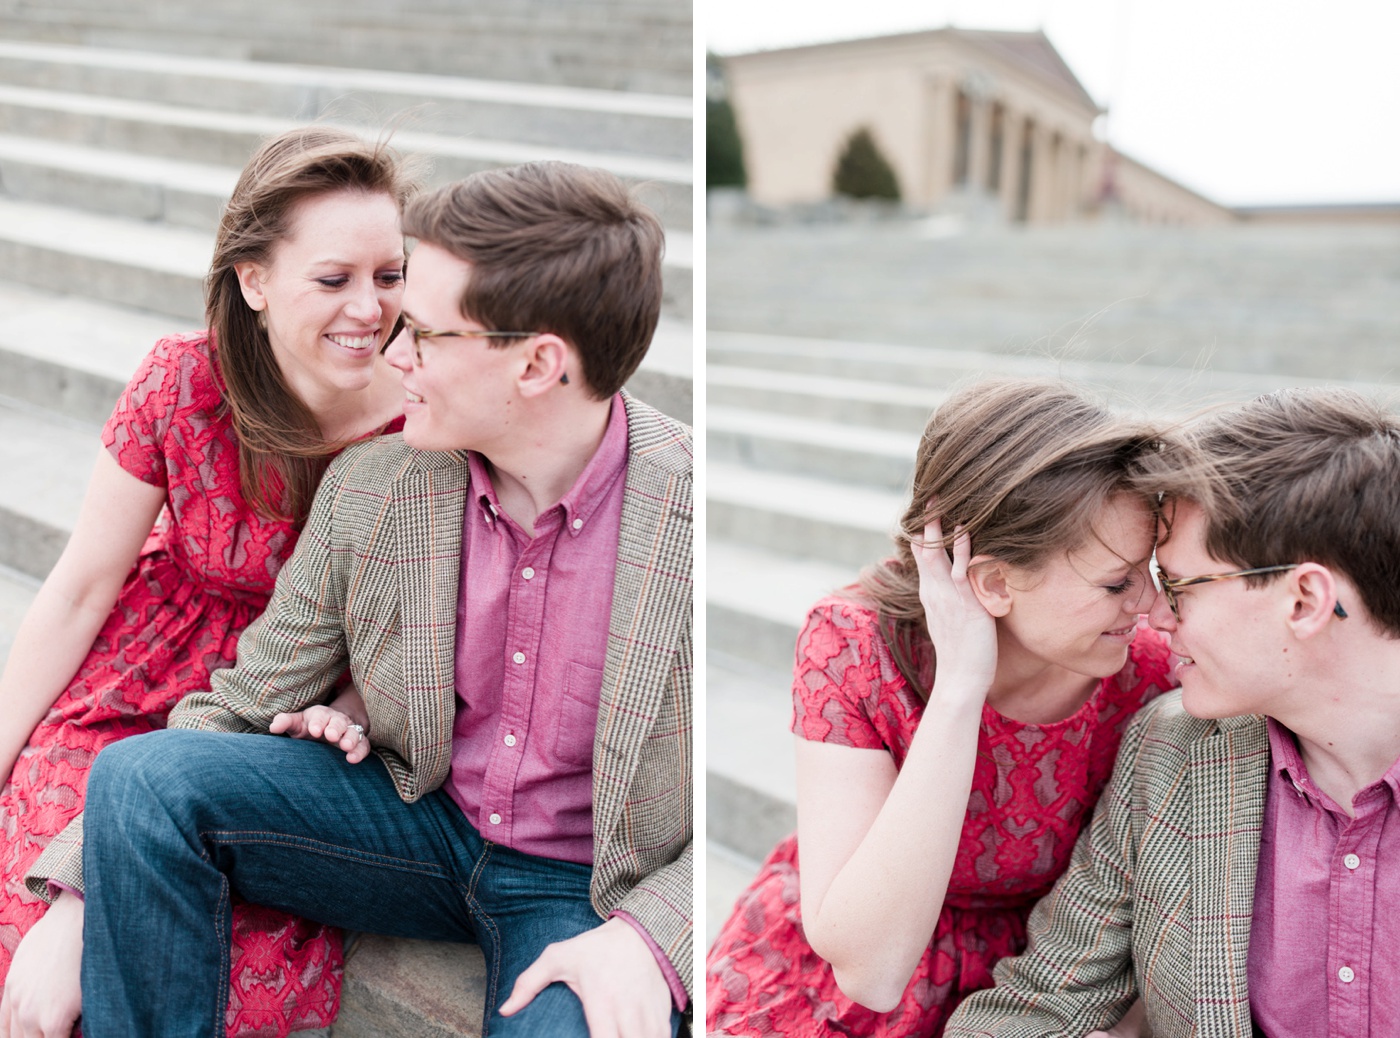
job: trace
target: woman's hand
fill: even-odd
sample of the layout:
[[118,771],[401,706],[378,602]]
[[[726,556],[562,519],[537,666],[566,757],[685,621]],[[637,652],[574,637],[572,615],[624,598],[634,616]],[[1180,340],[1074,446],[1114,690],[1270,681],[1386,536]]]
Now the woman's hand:
[[935,687],[944,692],[955,691],[965,695],[979,694],[985,698],[995,676],[997,657],[997,637],[995,620],[978,599],[969,578],[972,556],[970,537],[960,526],[954,528],[951,563],[944,545],[940,518],[934,518],[926,525],[923,540],[910,543],[919,573],[919,592],[930,636],[936,651]]
[[338,699],[335,704],[312,706],[296,713],[279,713],[273,718],[269,729],[272,734],[287,734],[294,738],[324,741],[339,748],[346,753],[346,761],[352,764],[360,762],[368,756],[371,746],[365,724],[354,720],[350,714],[338,708]]
[[17,946],[0,1003],[0,1038],[41,1038],[69,1034],[81,1011],[80,967],[82,958],[84,905],[81,898],[64,891]]

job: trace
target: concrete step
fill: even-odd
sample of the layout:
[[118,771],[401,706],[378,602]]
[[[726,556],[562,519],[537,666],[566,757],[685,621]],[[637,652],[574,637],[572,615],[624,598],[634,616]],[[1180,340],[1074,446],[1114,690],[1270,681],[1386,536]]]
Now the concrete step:
[[486,985],[485,965],[479,948],[473,945],[411,940],[360,934],[348,950],[340,1012],[330,1031],[332,1038],[460,1038],[481,1035]]
[[791,713],[790,673],[738,663],[717,655],[709,656],[706,685],[706,721],[709,733],[706,768],[707,839],[753,862],[761,861],[778,841],[794,830],[796,792],[794,738],[790,731]]
[[[160,224],[154,224],[0,196],[0,258],[5,270],[24,283],[52,291],[67,292],[80,285],[85,295],[116,305],[164,313],[190,322],[204,319],[203,283],[213,251],[213,233]],[[677,321],[689,321],[691,304],[690,236],[680,233],[668,245],[668,259],[662,271],[666,286],[662,312]]]
[[887,556],[892,549],[890,534],[907,504],[904,494],[873,488],[849,486],[786,473],[753,471],[725,462],[711,462],[706,465],[708,516],[706,535],[710,541],[725,540],[790,556],[820,559],[855,570]]
[[6,660],[16,632],[40,585],[40,580],[28,574],[8,567],[0,566],[0,668]]
[[749,410],[775,415],[793,415],[821,421],[845,423],[918,435],[945,394],[938,390],[915,385],[878,382],[717,362],[714,357],[728,357],[732,334],[716,332],[709,335],[712,353],[706,364],[707,402],[710,408],[723,407]]
[[138,364],[157,339],[165,335],[196,330],[200,324],[0,280],[0,395],[98,427],[104,422]]
[[136,220],[158,222],[210,232],[216,229],[223,205],[236,184],[238,169],[106,150],[39,139],[0,135],[0,185],[10,198],[78,209]]
[[328,114],[374,126],[390,125],[397,114],[408,113],[405,128],[447,135],[507,139],[569,149],[606,151],[689,161],[692,150],[692,107],[688,97],[601,90],[353,68],[257,63],[144,52],[0,41],[0,82],[22,87],[310,121]]
[[[239,113],[23,87],[0,85],[0,134],[38,138],[72,144],[98,144],[102,148],[182,160],[194,155],[211,164],[240,169],[263,138],[305,122],[282,117]],[[393,135],[394,146],[403,152],[431,159],[433,184],[454,180],[479,170],[538,160],[555,159],[608,169],[629,182],[645,186],[643,193],[669,227],[690,229],[693,173],[689,161],[546,145],[509,139],[451,136],[406,129]],[[327,123],[364,131],[352,121],[326,119]]]
[[133,3],[104,4],[73,0],[38,5],[22,0],[0,2],[0,29],[7,38],[163,51],[188,56],[196,55],[481,76],[622,90],[649,90],[687,96],[691,88],[692,46],[690,7],[664,3],[584,2],[565,4],[538,2],[474,4],[469,19],[457,7],[419,0],[391,5],[302,3],[271,7],[250,22],[245,8],[229,0],[195,3],[170,0],[157,7]]
[[906,490],[911,479],[919,435],[723,406],[707,403],[706,419],[708,460],[735,463],[751,468],[780,471],[893,490]]
[[705,944],[707,948],[713,944],[719,929],[732,913],[737,899],[755,878],[759,867],[759,861],[739,853],[720,842],[708,839],[705,851],[706,868],[705,875]]
[[818,559],[801,559],[711,535],[707,540],[706,582],[707,647],[729,658],[787,673],[792,667],[796,637],[815,601],[855,581],[860,569]]
[[[1153,364],[1061,359],[888,343],[830,340],[709,330],[707,334],[707,362],[720,370],[718,400],[758,399],[763,381],[787,394],[787,408],[801,408],[801,397],[810,397],[815,415],[844,413],[863,418],[877,414],[881,396],[888,394],[892,404],[886,420],[891,427],[912,428],[920,399],[935,407],[954,388],[985,375],[1065,378],[1100,391],[1113,407],[1162,416],[1183,416],[1212,405],[1239,402],[1279,388],[1308,385],[1341,385],[1372,396],[1392,392],[1396,383],[1378,379],[1321,378],[1227,370],[1217,366],[1173,367]],[[833,402],[838,384],[846,386],[853,402],[849,411]]]
[[882,342],[1080,361],[1135,362],[1135,366],[1250,372],[1275,377],[1395,382],[1400,376],[1392,345],[1400,335],[1400,312],[1389,303],[1400,280],[1400,231],[1393,227],[1272,228],[1234,227],[1205,231],[1162,228],[1086,228],[977,234],[935,241],[920,239],[914,224],[872,230],[832,227],[712,229],[708,238],[710,330],[755,332],[861,343]]
[[97,427],[6,400],[0,400],[0,479],[0,565],[41,580],[58,560],[78,513],[91,471],[101,445]]
[[[164,315],[0,280],[0,395],[98,427],[104,423],[135,369],[157,339],[170,334],[196,331],[203,326],[202,321]],[[628,387],[637,397],[688,423],[692,420],[693,369],[691,324],[663,317],[642,368],[629,380]]]

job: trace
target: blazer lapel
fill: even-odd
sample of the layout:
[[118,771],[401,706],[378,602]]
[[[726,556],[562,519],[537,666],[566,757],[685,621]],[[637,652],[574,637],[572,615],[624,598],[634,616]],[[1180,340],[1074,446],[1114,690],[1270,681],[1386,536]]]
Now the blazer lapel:
[[[692,600],[692,508],[689,482],[631,453],[627,473],[607,649],[595,740],[593,781],[595,858],[613,831],[639,761],[641,746],[651,729],[672,668],[680,634],[689,626]],[[629,435],[635,443],[634,429],[629,421]]]
[[1198,1034],[1205,1038],[1251,1034],[1252,1028],[1247,986],[1247,963],[1257,864],[1264,811],[1269,756],[1267,726],[1260,717],[1222,719],[1215,734],[1194,743],[1191,754],[1192,816],[1192,934]]
[[402,686],[408,723],[404,738],[410,759],[417,763],[415,777],[419,796],[444,781],[451,759],[452,732],[456,709],[454,656],[457,600],[461,566],[463,517],[470,475],[465,453],[420,452],[416,464],[395,480],[390,512],[395,529],[397,587],[401,606]]

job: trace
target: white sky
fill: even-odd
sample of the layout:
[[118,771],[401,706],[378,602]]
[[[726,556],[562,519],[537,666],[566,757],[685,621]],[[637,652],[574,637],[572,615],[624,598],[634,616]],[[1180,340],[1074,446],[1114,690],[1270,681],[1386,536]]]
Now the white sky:
[[1092,96],[1110,109],[1106,133],[1118,148],[1228,206],[1312,202],[1400,202],[1400,0],[871,0],[695,0],[696,24],[711,50],[724,54],[946,26],[982,29],[1043,29]]

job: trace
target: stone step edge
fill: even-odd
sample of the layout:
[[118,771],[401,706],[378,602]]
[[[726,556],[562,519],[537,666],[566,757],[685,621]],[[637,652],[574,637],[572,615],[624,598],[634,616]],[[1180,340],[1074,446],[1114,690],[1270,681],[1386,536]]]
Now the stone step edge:
[[671,95],[530,84],[498,80],[335,67],[182,57],[166,53],[72,45],[0,41],[0,58],[89,66],[292,86],[311,86],[440,97],[444,99],[489,101],[523,105],[683,120],[693,119],[692,100]]
[[[695,181],[691,163],[611,152],[595,152],[538,144],[441,135],[415,131],[398,131],[392,137],[393,146],[399,151],[510,165],[536,161],[557,160],[606,169],[626,179],[658,182],[689,187]],[[305,124],[295,119],[180,107],[150,102],[0,85],[0,103],[44,111],[57,111],[97,118],[113,118],[186,129],[268,136]],[[328,118],[320,123],[362,133],[365,127]]]
[[[889,342],[860,342],[708,329],[706,338],[708,352],[719,354],[741,352],[750,358],[765,354],[787,358],[846,359],[856,357],[873,362],[903,364],[913,367],[946,366],[972,374],[994,363],[1002,373],[1033,376],[1056,376],[1092,384],[1130,384],[1134,382],[1161,387],[1163,380],[1182,389],[1198,385],[1211,392],[1243,391],[1253,393],[1263,384],[1277,388],[1326,385],[1350,388],[1363,393],[1395,392],[1393,384],[1187,368],[1178,366],[1088,361],[919,346]],[[772,372],[775,380],[789,377],[782,369],[767,369],[755,364],[728,365]]]
[[[103,261],[135,266],[149,266],[164,273],[181,275],[203,281],[213,252],[215,236],[212,231],[146,221],[0,195],[0,206],[28,213],[32,220],[56,222],[71,229],[57,241],[50,240],[48,235],[15,233],[11,227],[0,226],[0,239]],[[667,231],[662,268],[693,276],[693,234],[685,231]],[[129,259],[128,246],[120,240],[123,234],[140,236],[150,247],[152,255],[140,261]]]
[[706,838],[754,861],[763,861],[779,841],[796,830],[796,804],[755,788],[732,776],[706,769]]

